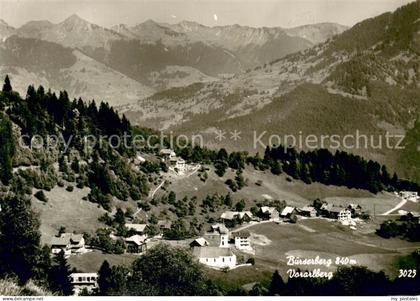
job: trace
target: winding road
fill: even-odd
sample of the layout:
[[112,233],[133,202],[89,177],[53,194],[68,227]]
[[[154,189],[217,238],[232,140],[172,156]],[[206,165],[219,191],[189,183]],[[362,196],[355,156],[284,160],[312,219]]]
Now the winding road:
[[164,179],[153,191],[150,196],[150,199],[153,199],[154,196],[157,191],[164,185],[165,181]]
[[404,206],[407,202],[407,200],[405,199],[401,199],[403,200],[399,203],[393,208],[382,214],[383,215],[385,216],[388,215],[394,211],[395,211]]

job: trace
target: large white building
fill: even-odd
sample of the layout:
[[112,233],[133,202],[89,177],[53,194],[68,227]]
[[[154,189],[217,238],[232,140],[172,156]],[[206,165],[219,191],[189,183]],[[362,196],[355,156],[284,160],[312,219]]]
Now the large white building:
[[347,209],[345,209],[341,210],[338,214],[338,220],[341,221],[350,221],[352,219],[351,215],[351,211]]
[[232,233],[232,238],[233,236],[235,247],[239,250],[248,250],[248,251],[252,250],[250,238],[250,233],[247,231],[238,231],[240,232],[236,232]]
[[226,268],[230,268],[230,269],[235,267],[237,261],[236,256],[229,248],[209,247],[197,247],[193,249],[193,253],[196,258],[198,258],[199,262],[208,266],[220,269]]
[[97,282],[98,278],[98,274],[96,273],[73,273],[70,275],[70,279],[74,289],[74,295],[78,295],[83,291],[81,290],[85,289],[89,292],[98,287],[98,283]]

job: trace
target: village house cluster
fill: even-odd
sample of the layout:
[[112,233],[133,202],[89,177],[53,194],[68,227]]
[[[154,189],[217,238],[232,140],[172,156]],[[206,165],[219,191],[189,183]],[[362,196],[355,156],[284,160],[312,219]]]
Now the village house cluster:
[[[220,217],[220,222],[212,225],[202,236],[195,239],[189,243],[193,256],[201,263],[209,267],[217,269],[233,269],[243,264],[249,264],[253,261],[245,261],[244,256],[251,256],[255,254],[251,233],[246,230],[247,226],[261,222],[294,223],[299,219],[312,218],[329,218],[353,225],[352,220],[366,213],[362,211],[362,206],[350,202],[347,206],[340,207],[320,201],[300,208],[286,205],[274,206],[260,206],[257,210],[233,211],[229,210],[222,213]],[[128,237],[119,237],[114,233],[110,233],[110,239],[124,239],[126,253],[141,255],[145,253],[149,242],[154,239],[161,239],[165,230],[171,229],[172,221],[160,220],[156,223],[161,235],[148,237],[148,224],[142,223],[124,223],[128,233]],[[87,252],[92,248],[86,245],[82,234],[68,233],[60,233],[50,241],[52,254],[64,252],[65,256]],[[72,273],[71,280],[77,296],[83,290],[91,291],[97,287],[98,274],[94,273]],[[408,213],[405,218],[419,221],[419,213]]]
[[420,201],[420,195],[419,197],[418,192],[410,191],[401,191],[398,193],[396,193],[398,196],[407,201],[415,202],[416,203]]

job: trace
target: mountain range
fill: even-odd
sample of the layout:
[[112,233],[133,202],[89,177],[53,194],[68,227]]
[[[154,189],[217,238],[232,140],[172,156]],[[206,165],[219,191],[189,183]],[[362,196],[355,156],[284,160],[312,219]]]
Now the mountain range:
[[[108,29],[89,22],[76,15],[72,15],[61,23],[55,24],[48,21],[31,21],[18,28],[11,27],[4,21],[0,21],[0,33],[2,58],[0,62],[2,73],[9,72],[14,79],[16,90],[23,92],[28,83],[46,84],[56,90],[65,89],[72,95],[104,100],[116,106],[133,103],[158,91],[199,82],[215,81],[219,77],[234,74],[281,57],[287,54],[302,50],[345,30],[344,26],[329,23],[310,25],[293,29],[271,28],[254,28],[236,25],[229,26],[207,27],[194,22],[183,21],[177,24],[163,24],[150,20],[131,27],[121,24]],[[48,64],[49,68],[39,64],[38,60],[27,60],[28,64],[22,65],[21,58],[31,53],[37,53],[54,58]],[[62,52],[67,54],[61,57]]]

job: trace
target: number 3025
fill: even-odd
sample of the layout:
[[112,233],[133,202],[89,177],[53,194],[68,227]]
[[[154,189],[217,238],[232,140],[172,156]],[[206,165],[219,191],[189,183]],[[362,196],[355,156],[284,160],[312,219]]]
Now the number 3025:
[[397,277],[402,278],[415,278],[416,276],[416,269],[400,269],[399,272],[399,276]]

